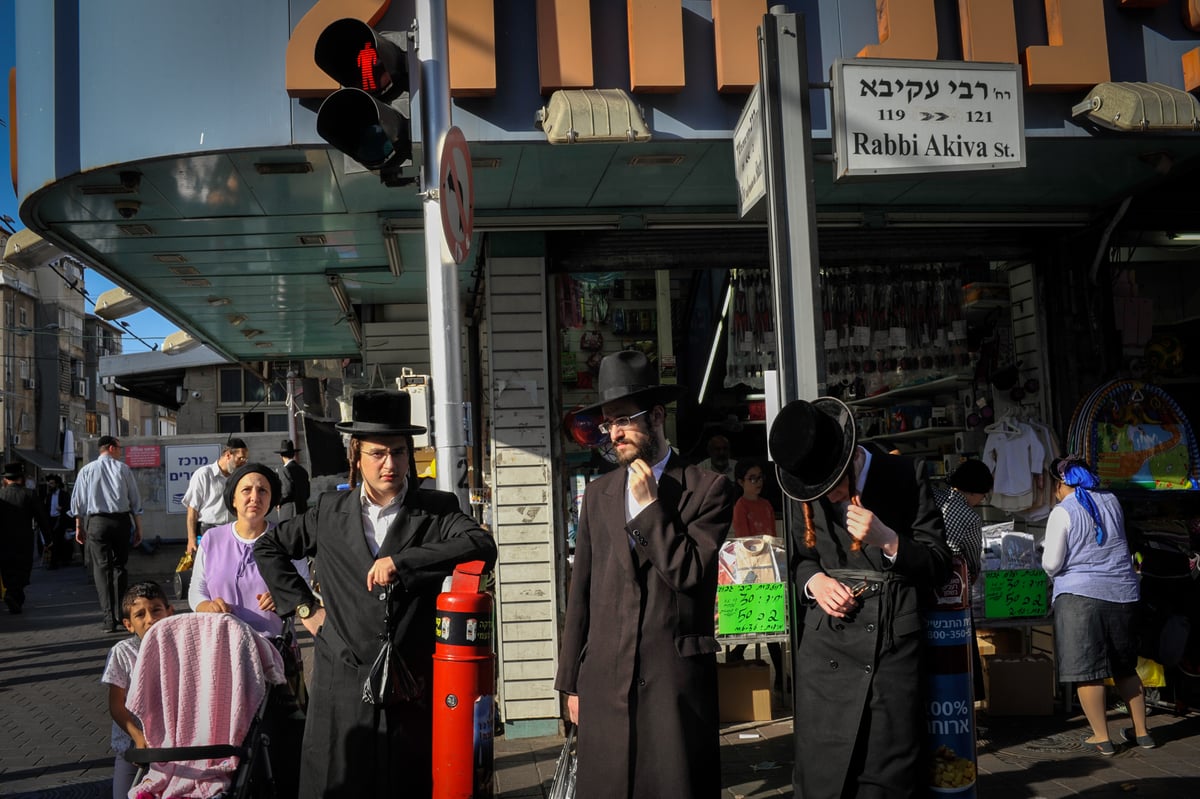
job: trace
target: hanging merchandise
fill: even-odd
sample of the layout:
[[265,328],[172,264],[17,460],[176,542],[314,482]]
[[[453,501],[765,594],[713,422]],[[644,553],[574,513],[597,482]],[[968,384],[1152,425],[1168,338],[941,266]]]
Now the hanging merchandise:
[[764,384],[764,373],[775,368],[776,358],[776,347],[769,279],[765,270],[733,269],[730,276],[729,299],[725,320],[727,351],[724,385],[727,389],[739,385],[762,390]]
[[907,266],[823,267],[821,296],[827,383],[830,393],[847,400],[862,399],[892,390],[913,386],[965,372],[972,362],[961,298],[961,274],[956,267],[940,264]]
[[1200,490],[1200,449],[1190,423],[1176,402],[1161,387],[1136,380],[1115,380],[1100,386],[1078,405],[1072,417],[1067,437],[1068,452],[1081,454],[1097,473],[1103,488],[1138,488],[1158,490]]

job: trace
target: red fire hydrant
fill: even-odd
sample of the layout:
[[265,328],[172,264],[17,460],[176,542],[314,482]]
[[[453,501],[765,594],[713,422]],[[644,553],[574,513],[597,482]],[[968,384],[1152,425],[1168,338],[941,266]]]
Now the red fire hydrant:
[[495,710],[494,705],[493,602],[490,595],[479,591],[485,563],[474,561],[456,567],[450,591],[441,593],[437,599],[436,634],[433,674],[433,799],[491,799],[494,790],[493,741]]

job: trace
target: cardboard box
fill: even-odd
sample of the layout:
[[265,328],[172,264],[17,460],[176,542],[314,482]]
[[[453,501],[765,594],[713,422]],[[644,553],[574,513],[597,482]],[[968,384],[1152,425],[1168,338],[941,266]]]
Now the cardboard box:
[[994,628],[996,629],[981,629],[975,634],[981,657],[989,655],[1016,655],[1024,653],[1021,630],[1013,629]]
[[767,721],[772,719],[770,670],[766,662],[757,660],[748,660],[739,662],[718,664],[719,722]]
[[1043,655],[1014,656],[1010,655],[991,655],[983,657],[988,714],[1000,716],[1050,715],[1053,711],[1055,683],[1054,670],[1051,660]]

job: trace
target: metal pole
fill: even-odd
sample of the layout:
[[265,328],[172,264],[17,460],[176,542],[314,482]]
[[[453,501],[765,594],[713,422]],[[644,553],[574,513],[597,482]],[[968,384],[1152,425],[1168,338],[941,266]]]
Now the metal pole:
[[296,372],[293,370],[288,370],[286,377],[286,390],[287,394],[286,405],[288,412],[288,437],[295,445],[298,437],[297,433],[295,400],[296,384]]
[[783,6],[774,6],[764,18],[760,33],[760,77],[763,102],[769,239],[777,334],[780,406],[796,398],[814,399],[823,391],[818,379],[822,369],[823,348],[819,288],[819,266],[815,201],[812,172],[812,147],[809,91],[803,15],[786,12]]
[[433,429],[437,467],[436,488],[455,493],[464,512],[469,512],[462,373],[461,315],[457,269],[445,246],[438,195],[442,144],[451,120],[448,63],[448,42],[445,0],[416,0],[418,55],[421,79],[420,90],[421,132],[423,145],[422,182],[431,371],[434,405]]

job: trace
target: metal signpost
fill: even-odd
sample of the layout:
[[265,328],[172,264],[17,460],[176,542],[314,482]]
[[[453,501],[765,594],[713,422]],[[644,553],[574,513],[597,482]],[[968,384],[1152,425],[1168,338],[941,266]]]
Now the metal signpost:
[[772,13],[765,15],[759,34],[762,107],[766,160],[766,185],[771,269],[778,348],[779,393],[781,406],[794,399],[814,399],[822,393],[820,382],[822,352],[816,215],[812,170],[812,148],[809,89],[805,47],[805,32],[802,15],[791,13]]

